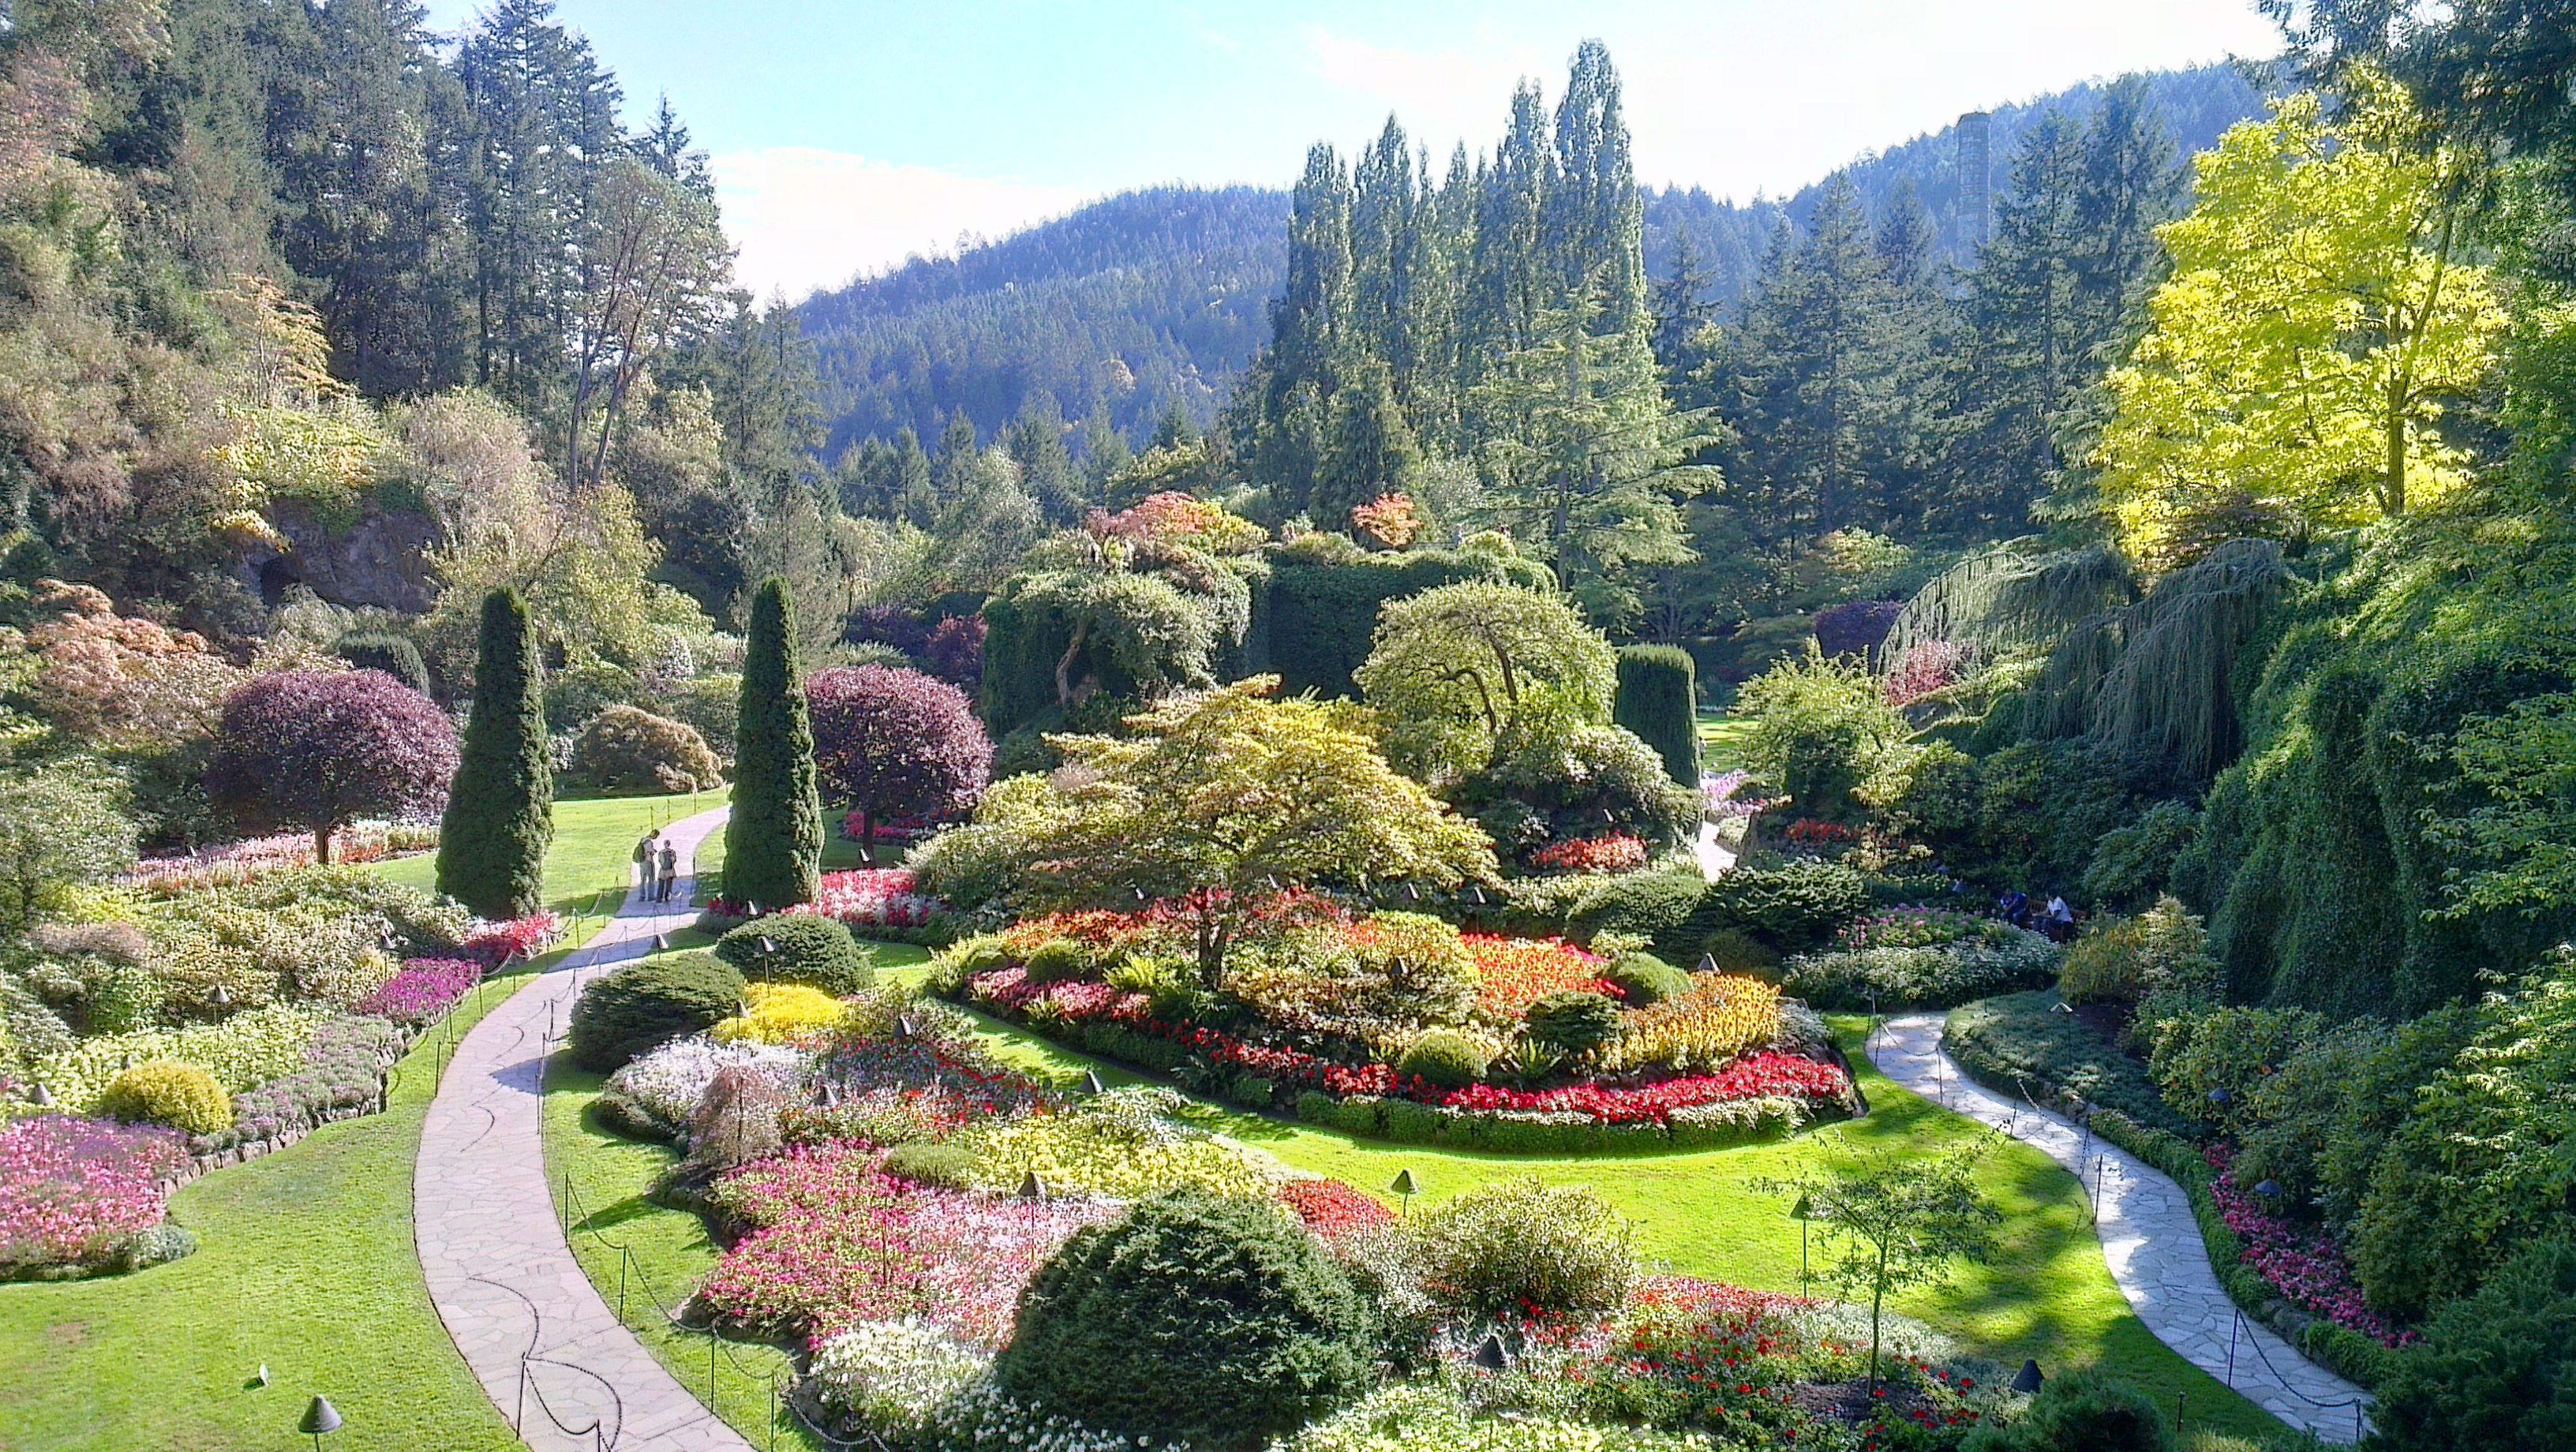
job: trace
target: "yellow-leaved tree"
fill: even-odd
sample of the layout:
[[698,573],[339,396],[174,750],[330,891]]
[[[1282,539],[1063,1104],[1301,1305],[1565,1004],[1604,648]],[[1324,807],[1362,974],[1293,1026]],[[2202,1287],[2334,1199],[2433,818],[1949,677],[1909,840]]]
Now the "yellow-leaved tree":
[[2232,535],[2370,522],[2458,488],[2464,461],[2438,432],[2445,402],[2472,392],[2489,369],[2505,318],[2485,270],[2460,260],[2460,194],[2467,159],[2438,141],[2400,85],[2367,72],[2355,79],[2344,114],[2329,120],[2312,92],[2286,98],[2270,119],[2239,124],[2195,161],[2198,203],[2189,215],[2158,229],[2174,271],[2151,298],[2151,329],[2109,380],[2116,404],[2095,459],[2129,553],[2158,568],[2183,565]]

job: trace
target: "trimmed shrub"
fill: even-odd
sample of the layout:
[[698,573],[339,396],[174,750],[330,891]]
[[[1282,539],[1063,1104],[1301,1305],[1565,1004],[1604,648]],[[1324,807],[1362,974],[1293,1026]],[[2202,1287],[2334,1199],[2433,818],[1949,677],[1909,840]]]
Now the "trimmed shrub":
[[1943,1046],[1969,1076],[1997,1091],[2018,1096],[2025,1087],[2044,1103],[2086,1101],[2121,1112],[2136,1122],[2176,1134],[2189,1134],[2191,1126],[2167,1106],[2143,1063],[2107,1044],[2091,1026],[2059,1008],[2062,1000],[2055,992],[2031,991],[1981,999],[1952,1010],[1945,1024]]
[[380,632],[351,632],[340,637],[332,648],[333,654],[354,668],[382,671],[420,694],[430,695],[432,684],[423,657],[415,644],[407,638]]
[[2044,986],[2056,976],[2061,950],[2039,933],[2018,931],[1999,945],[1968,938],[1940,946],[1875,948],[1810,954],[1788,960],[1781,973],[1782,987],[1821,1009],[1949,1007],[1981,998]]
[[1674,782],[1696,789],[1699,783],[1695,664],[1688,653],[1674,646],[1638,645],[1619,649],[1613,723],[1631,731],[1657,751]]
[[1709,884],[1700,914],[1711,918],[1701,932],[1705,933],[1731,926],[1752,931],[1773,946],[1792,951],[1817,943],[1871,905],[1867,880],[1852,868],[1815,859],[1792,859],[1770,863],[1741,865]]
[[1615,1039],[1620,1031],[1619,1005],[1601,994],[1580,990],[1551,993],[1534,1001],[1524,1015],[1528,1038],[1569,1058],[1582,1058]]
[[2389,1452],[2498,1452],[2576,1445],[2576,1404],[2566,1392],[2576,1372],[2576,1242],[2557,1237],[2527,1246],[2474,1294],[2444,1303],[2436,1312],[2419,1345],[2389,1358],[2373,1414],[2376,1433],[2371,1445]]
[[730,1066],[717,1071],[690,1117],[687,1170],[708,1179],[780,1152],[783,1144],[779,1117],[791,1103],[774,1077],[754,1067]]
[[732,813],[727,823],[724,892],[732,901],[774,908],[811,901],[817,892],[823,836],[814,740],[798,659],[795,613],[785,580],[773,578],[761,585],[751,611],[741,688]]
[[1533,1178],[1487,1185],[1435,1207],[1408,1222],[1413,1256],[1426,1291],[1445,1306],[1478,1318],[1524,1317],[1529,1310],[1578,1318],[1602,1315],[1623,1303],[1634,1271],[1630,1227],[1609,1205],[1585,1188],[1551,1188]]
[[964,1189],[971,1188],[976,1161],[970,1150],[954,1143],[920,1140],[898,1144],[888,1152],[880,1167],[883,1174],[943,1188]]
[[234,1110],[231,1097],[206,1069],[178,1060],[163,1059],[144,1062],[122,1071],[110,1084],[99,1102],[99,1112],[120,1120],[163,1125],[192,1136],[216,1134],[233,1126]]
[[837,997],[849,997],[875,987],[874,950],[858,944],[846,927],[834,920],[809,913],[769,917],[746,923],[727,932],[712,951],[749,981],[802,984]]
[[437,888],[483,917],[499,921],[530,916],[543,906],[543,859],[552,839],[552,772],[535,629],[525,602],[512,590],[493,590],[483,605],[474,699],[441,829],[437,868]]
[[2200,920],[2169,894],[2136,917],[2101,921],[2069,947],[2060,976],[2060,990],[2070,1002],[2139,1002],[2150,995],[2175,995],[2214,1001],[2224,987],[2224,967],[2209,955]]
[[1251,1448],[1314,1420],[1356,1394],[1371,1382],[1372,1317],[1344,1272],[1288,1212],[1273,1203],[1183,1191],[1142,1201],[1115,1223],[1083,1229],[1043,1266],[1023,1296],[1012,1341],[994,1365],[998,1384],[1084,1426],[1212,1449]]
[[1490,1066],[1488,1055],[1477,1043],[1461,1034],[1435,1029],[1416,1038],[1404,1051],[1395,1065],[1398,1076],[1417,1077],[1442,1089],[1462,1089],[1480,1080]]
[[2166,1452],[2172,1446],[2161,1411],[2144,1393],[2091,1367],[2045,1382],[2023,1418],[2015,1423],[1989,1422],[1968,1436],[1962,1452]]
[[2325,1019],[2305,1010],[2246,1007],[2220,1009],[2195,1019],[2183,1019],[2161,1030],[2149,1066],[2169,1105],[2195,1121],[2238,1136],[2255,1126],[2251,1095],[2258,1084],[2324,1031]]
[[1627,1007],[1643,1007],[1681,996],[1689,991],[1693,981],[1690,974],[1649,953],[1639,952],[1628,955],[1604,970],[1602,978],[1623,990]]
[[592,1072],[607,1073],[675,1038],[707,1030],[739,1011],[746,984],[739,971],[710,953],[701,951],[659,956],[624,965],[588,984],[571,1012],[567,1041],[577,1065]]
[[713,789],[722,783],[721,764],[694,727],[620,703],[607,707],[589,719],[573,741],[569,771],[577,781],[606,793],[684,794]]

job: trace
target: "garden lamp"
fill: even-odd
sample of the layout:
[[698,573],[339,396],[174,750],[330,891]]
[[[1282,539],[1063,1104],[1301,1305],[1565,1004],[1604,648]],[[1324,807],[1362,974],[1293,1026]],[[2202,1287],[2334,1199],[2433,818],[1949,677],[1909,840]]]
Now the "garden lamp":
[[321,1435],[341,1430],[344,1421],[326,1397],[316,1395],[301,1418],[298,1430],[313,1437],[315,1448],[319,1448]]
[[40,1080],[34,1082],[28,1096],[31,1102],[39,1108],[51,1108],[56,1101],[49,1088]]
[[1033,1169],[1025,1174],[1018,1191],[1018,1198],[1033,1202],[1042,1200],[1044,1193],[1043,1185]]
[[765,935],[759,939],[760,950],[765,955],[772,955],[777,951],[775,941],[770,937]]
[[1809,1259],[1811,1228],[1815,1215],[1815,1207],[1810,1196],[1802,1193],[1788,1213],[1801,1224],[1801,1266],[1802,1296],[1807,1294],[1811,1272]]
[[2073,1007],[2062,1000],[2052,1006],[2051,1012],[2072,1015],[2074,1011]]
[[2256,1193],[2268,1199],[2275,1199],[2283,1193],[2281,1188],[2274,1180],[2266,1178],[2254,1187]]
[[918,1031],[914,1020],[908,1016],[898,1016],[895,1026],[897,1036],[901,1038],[912,1038],[917,1036]]
[[219,983],[214,987],[209,1000],[214,1007],[221,1008],[228,1007],[234,999],[226,986]]
[[258,1386],[263,1388],[271,1384],[271,1376],[267,1365],[263,1362],[258,1367],[252,1380]]
[[666,951],[671,947],[668,935],[656,933],[654,941],[656,951]]
[[1489,1371],[1499,1371],[1507,1368],[1508,1360],[1497,1333],[1490,1332],[1470,1358],[1470,1364]]
[[2026,1359],[2023,1367],[2010,1383],[2010,1390],[2020,1395],[2035,1395],[2042,1387],[2044,1379],[2035,1359]]
[[1092,1096],[1097,1096],[1106,1092],[1106,1087],[1095,1070],[1085,1070],[1083,1082],[1083,1093]]
[[1409,1169],[1400,1169],[1389,1186],[1390,1192],[1398,1194],[1402,1198],[1405,1213],[1409,1215],[1409,1201],[1418,1191],[1418,1186]]
[[1404,885],[1408,902],[1419,902],[1420,894],[1417,886],[1413,882],[1408,882]]

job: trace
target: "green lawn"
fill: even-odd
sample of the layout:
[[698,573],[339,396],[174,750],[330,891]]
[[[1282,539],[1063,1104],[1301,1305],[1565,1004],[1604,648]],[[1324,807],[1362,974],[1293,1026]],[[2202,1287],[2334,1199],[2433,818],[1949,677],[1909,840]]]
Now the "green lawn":
[[1721,772],[1742,768],[1744,745],[1753,728],[1753,721],[1731,717],[1723,712],[1701,712],[1696,720],[1703,767],[1706,771]]
[[[553,812],[557,831],[546,858],[547,905],[571,919],[614,911],[631,879],[633,847],[646,831],[727,803],[730,789],[722,788],[689,796],[558,799]],[[377,864],[376,869],[390,879],[424,891],[434,891],[437,858],[433,852]]]
[[[1800,1290],[1800,1231],[1777,1198],[1751,1189],[1753,1180],[1794,1175],[1839,1138],[1858,1144],[1910,1143],[1932,1148],[1974,1139],[1991,1145],[1980,1179],[2009,1217],[1994,1265],[1968,1270],[1950,1288],[1904,1296],[1894,1303],[2009,1366],[2034,1356],[2050,1374],[2098,1362],[2170,1407],[2183,1391],[2189,1428],[2252,1436],[2282,1432],[2281,1424],[2166,1348],[2136,1319],[2108,1275],[2079,1182],[2046,1157],[1920,1099],[1879,1076],[1854,1054],[1873,1115],[1778,1144],[1690,1154],[1576,1160],[1497,1156],[1385,1144],[1248,1115],[1210,1110],[1210,1124],[1298,1166],[1380,1193],[1399,1169],[1412,1171],[1425,1206],[1504,1176],[1533,1175],[1552,1184],[1589,1184],[1637,1224],[1640,1254],[1673,1270],[1762,1289]],[[630,1145],[589,1126],[580,1114],[597,1082],[559,1070],[548,1112],[550,1162],[572,1174],[585,1206],[609,1234],[627,1243],[665,1298],[674,1297],[717,1256],[692,1216],[660,1209],[640,1198],[669,1157],[660,1147]],[[1069,1079],[1093,1069],[1108,1083],[1138,1082],[1136,1074],[1062,1050],[987,1019],[978,1034],[994,1053],[1029,1070]],[[721,1366],[718,1379],[727,1419],[756,1439],[765,1434],[766,1384]],[[697,1387],[707,1384],[703,1338],[690,1337],[656,1346]],[[596,1246],[583,1255],[596,1281],[613,1292],[618,1253]],[[1847,1019],[1838,1025],[1855,1044],[1863,1024]],[[629,1319],[649,1327],[650,1308]]]
[[[428,1297],[413,1247],[412,1165],[447,1033],[433,1033],[403,1061],[388,1112],[326,1127],[290,1149],[198,1180],[175,1196],[170,1217],[201,1238],[196,1255],[134,1275],[81,1282],[0,1286],[0,1446],[14,1452],[111,1448],[175,1452],[279,1452],[306,1445],[294,1430],[311,1394],[326,1394],[347,1421],[331,1452],[503,1452],[521,1445],[455,1350]],[[449,1022],[459,1034],[519,984],[515,976],[478,990]],[[261,1389],[251,1379],[264,1362],[273,1380]]]

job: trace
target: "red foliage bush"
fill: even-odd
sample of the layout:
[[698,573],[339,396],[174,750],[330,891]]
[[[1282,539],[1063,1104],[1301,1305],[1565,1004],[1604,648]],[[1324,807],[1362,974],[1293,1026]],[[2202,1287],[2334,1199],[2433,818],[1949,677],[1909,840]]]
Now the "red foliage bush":
[[210,795],[256,830],[295,825],[315,834],[318,855],[327,860],[329,832],[363,817],[418,818],[433,816],[443,807],[458,760],[456,733],[448,717],[426,698],[380,670],[340,672],[287,671],[261,677],[237,689],[225,700],[207,780]]
[[852,803],[862,815],[860,839],[873,846],[873,823],[883,818],[969,809],[989,779],[992,744],[963,693],[956,686],[916,671],[871,665],[818,671],[806,684],[821,784],[828,795]]

